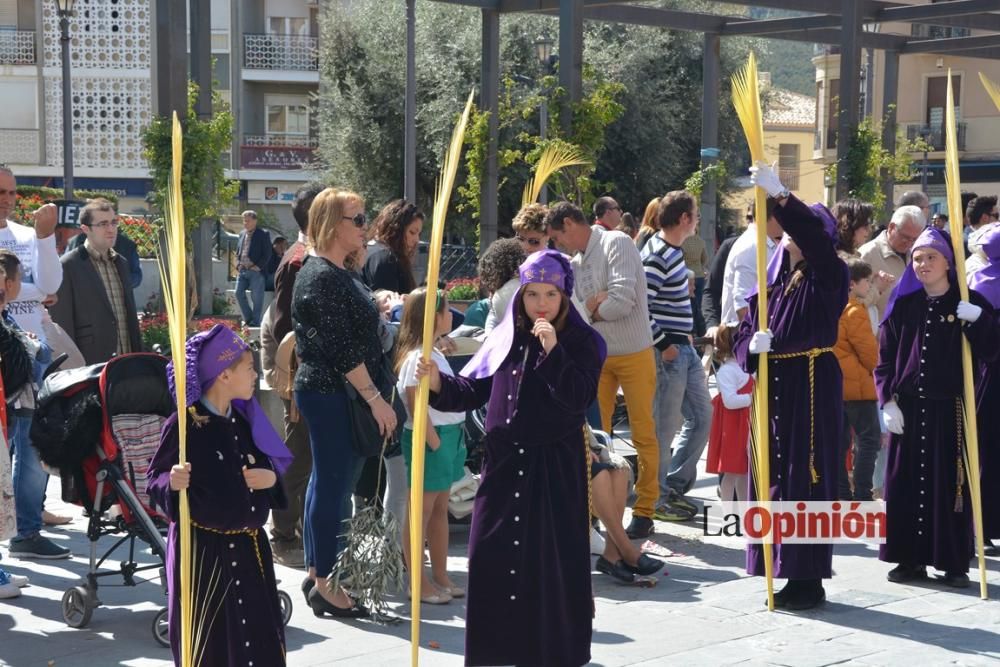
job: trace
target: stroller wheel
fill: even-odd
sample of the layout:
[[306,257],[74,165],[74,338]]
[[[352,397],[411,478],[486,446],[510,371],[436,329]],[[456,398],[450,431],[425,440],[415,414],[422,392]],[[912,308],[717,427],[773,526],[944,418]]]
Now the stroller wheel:
[[64,620],[69,627],[80,628],[86,627],[91,619],[96,600],[84,586],[77,586],[66,591],[62,598],[62,611]]
[[288,593],[279,589],[278,594],[279,602],[283,624],[287,627],[292,615],[293,606],[291,598]]
[[168,617],[168,609],[164,608],[159,611],[155,616],[152,623],[152,629],[153,635],[156,640],[162,647],[170,647]]

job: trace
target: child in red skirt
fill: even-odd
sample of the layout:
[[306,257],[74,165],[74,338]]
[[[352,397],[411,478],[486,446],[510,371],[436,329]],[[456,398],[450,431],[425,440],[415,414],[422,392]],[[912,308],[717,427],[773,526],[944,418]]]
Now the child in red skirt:
[[722,501],[732,501],[735,493],[736,500],[743,501],[747,500],[748,484],[748,453],[750,430],[750,408],[754,383],[752,377],[742,369],[733,356],[732,347],[732,334],[738,326],[734,323],[717,326],[713,341],[716,359],[722,364],[716,372],[718,394],[712,399],[713,415],[710,429],[706,471],[722,474],[721,497]]

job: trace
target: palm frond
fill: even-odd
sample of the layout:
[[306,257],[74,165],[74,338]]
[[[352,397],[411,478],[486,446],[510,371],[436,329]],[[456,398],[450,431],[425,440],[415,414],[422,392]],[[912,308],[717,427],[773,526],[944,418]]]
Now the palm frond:
[[522,207],[537,201],[539,195],[544,185],[555,173],[568,166],[583,165],[589,164],[577,148],[554,144],[550,144],[542,153],[536,166],[534,176],[528,180],[525,186],[521,203]]

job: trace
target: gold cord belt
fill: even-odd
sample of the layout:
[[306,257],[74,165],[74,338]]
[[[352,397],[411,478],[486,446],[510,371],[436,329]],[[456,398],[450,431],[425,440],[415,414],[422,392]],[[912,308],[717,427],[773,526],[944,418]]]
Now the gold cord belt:
[[232,536],[237,535],[246,535],[250,537],[254,547],[258,565],[261,575],[264,576],[264,570],[263,561],[259,546],[258,537],[260,530],[256,528],[248,528],[229,530],[221,530],[207,527],[192,521],[192,525],[197,528],[204,531],[220,535]]
[[814,348],[801,352],[777,354],[769,354],[767,358],[778,360],[807,357],[808,361],[810,415],[809,463],[812,485],[818,483],[819,475],[815,466],[814,436],[815,428],[815,359],[825,353],[833,353],[833,346],[823,348]]

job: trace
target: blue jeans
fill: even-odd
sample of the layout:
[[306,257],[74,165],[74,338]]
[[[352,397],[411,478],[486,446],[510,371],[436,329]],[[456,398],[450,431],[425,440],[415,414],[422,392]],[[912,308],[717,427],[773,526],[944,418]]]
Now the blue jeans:
[[[261,322],[265,289],[265,278],[262,271],[240,270],[235,288],[236,298],[242,314],[243,320],[250,326],[259,326]],[[245,293],[249,289],[251,293],[252,307],[248,302]]]
[[692,346],[686,344],[679,347],[679,354],[673,361],[667,362],[658,357],[656,399],[654,403],[654,416],[660,450],[660,503],[664,501],[671,490],[683,495],[693,487],[697,476],[697,465],[707,444],[712,414],[712,407],[705,374],[696,351]]
[[15,499],[17,531],[17,539],[26,539],[38,534],[42,526],[42,513],[44,496],[49,476],[42,468],[37,452],[30,442],[29,431],[32,420],[31,416],[17,416],[12,414],[9,420],[9,433],[12,444],[12,474]]
[[302,416],[308,426],[313,465],[305,496],[303,540],[307,566],[316,568],[317,577],[324,578],[329,575],[346,543],[344,521],[351,518],[352,510],[351,497],[361,469],[362,460],[355,452],[346,395],[342,393],[324,393],[306,390],[295,392],[295,398]]

